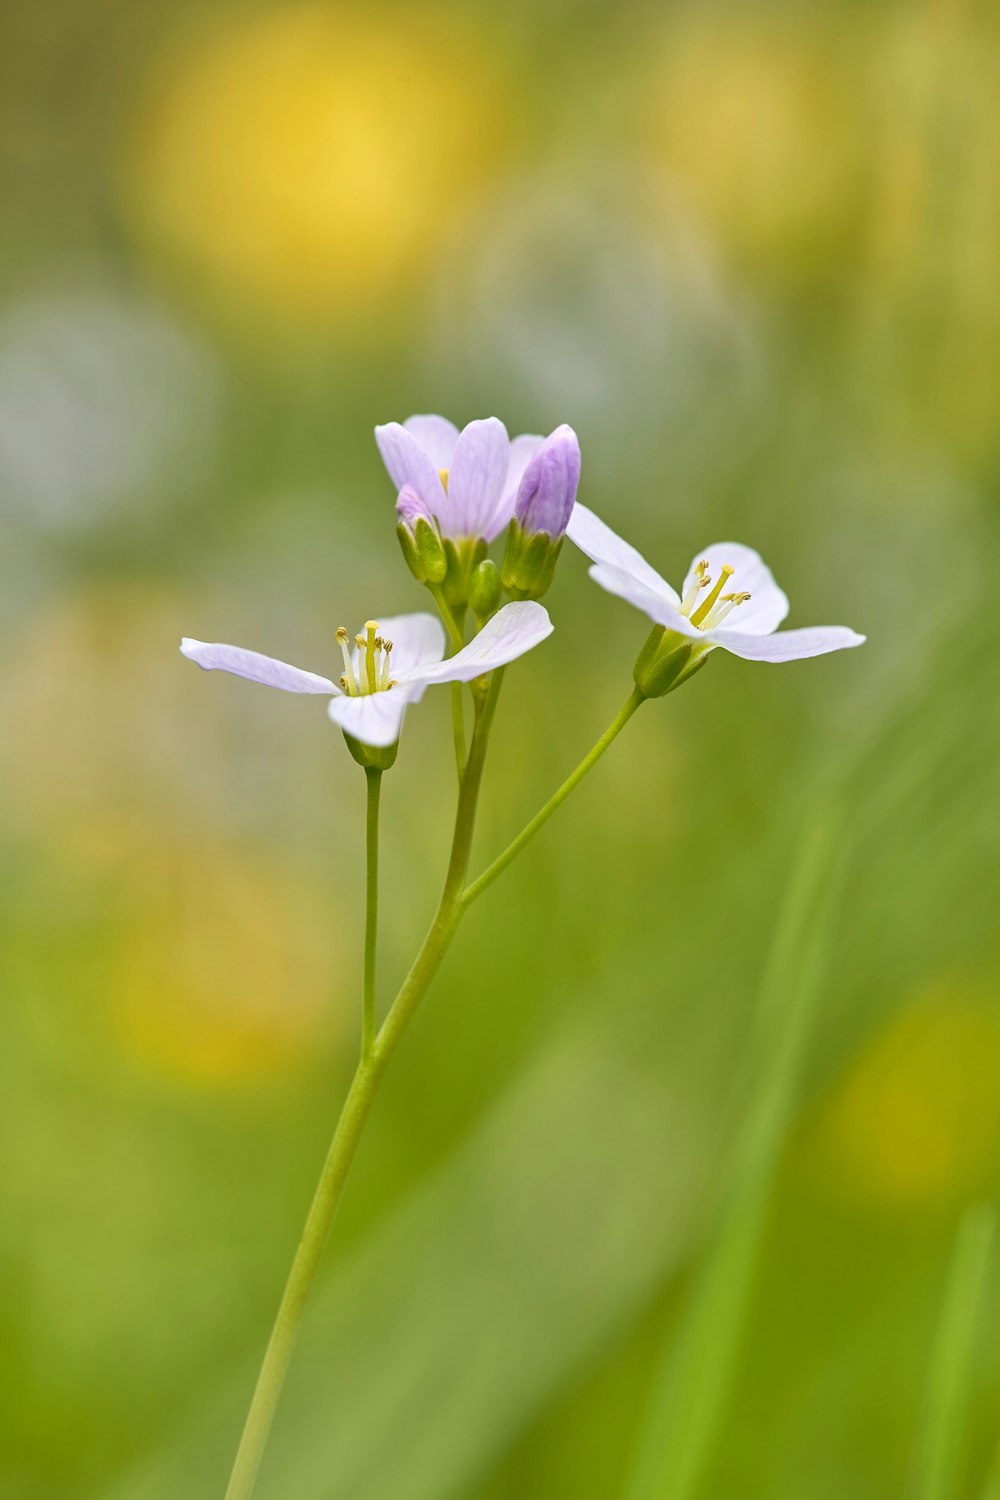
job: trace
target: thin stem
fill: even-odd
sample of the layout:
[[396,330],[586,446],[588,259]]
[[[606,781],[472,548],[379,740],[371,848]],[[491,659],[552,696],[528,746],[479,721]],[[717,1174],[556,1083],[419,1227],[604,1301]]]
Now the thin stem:
[[[225,1500],[250,1500],[275,1412],[298,1335],[301,1320],[356,1150],[386,1065],[435,974],[455,934],[462,915],[461,891],[466,877],[487,745],[504,672],[495,671],[485,694],[477,699],[475,722],[467,767],[462,779],[449,864],[437,912],[417,956],[369,1053],[362,1055],[354,1074],[288,1277],[249,1410]],[[369,780],[369,841],[377,824],[378,790],[374,793],[375,819],[372,815],[372,784]],[[368,940],[366,936],[366,1012],[367,1016]]]
[[444,595],[441,584],[428,584],[428,588],[437,605],[451,642],[454,653],[460,650],[464,647],[464,639],[461,625],[456,619]]
[[461,898],[462,909],[469,905],[492,884],[561,805],[602,756],[644,700],[644,694],[635,689],[619,713],[582,761],[556,792],[497,859],[475,880],[467,886]]
[[462,686],[461,682],[454,682],[450,684],[451,692],[451,702],[453,729],[453,739],[458,777],[460,782],[464,774],[466,765],[466,746],[463,709]]
[[376,963],[378,916],[379,811],[382,770],[377,768],[366,768],[367,794],[366,839],[366,901],[363,996],[362,1059],[369,1058],[373,1047],[376,1033]]

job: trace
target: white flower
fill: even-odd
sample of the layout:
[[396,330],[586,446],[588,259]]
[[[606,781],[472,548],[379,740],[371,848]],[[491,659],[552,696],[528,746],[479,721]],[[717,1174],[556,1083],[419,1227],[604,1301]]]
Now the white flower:
[[604,589],[623,598],[648,615],[656,623],[694,643],[694,657],[700,659],[718,646],[744,659],[771,662],[800,659],[860,645],[866,638],[844,626],[820,626],[777,632],[788,612],[789,602],[758,553],[739,543],[715,543],[695,556],[679,595],[643,557],[586,507],[576,503],[567,530],[568,537],[594,562],[589,575]]
[[553,627],[544,607],[532,601],[511,603],[499,611],[467,646],[444,661],[445,637],[441,622],[431,614],[417,613],[366,622],[365,632],[355,637],[355,649],[350,649],[348,632],[342,626],[336,635],[343,655],[344,671],[337,684],[327,678],[240,647],[183,639],[181,652],[206,670],[220,669],[262,684],[295,693],[322,694],[330,696],[329,717],[360,743],[379,748],[392,746],[398,738],[407,705],[418,702],[428,686],[438,683],[466,682],[512,662],[551,634]]

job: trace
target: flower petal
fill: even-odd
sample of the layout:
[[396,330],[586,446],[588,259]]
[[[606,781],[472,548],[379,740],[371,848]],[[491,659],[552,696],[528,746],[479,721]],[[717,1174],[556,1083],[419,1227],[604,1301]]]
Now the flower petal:
[[460,434],[449,473],[446,512],[439,517],[444,534],[454,537],[474,537],[485,536],[493,521],[501,498],[508,471],[509,441],[505,425],[497,417],[470,422]]
[[412,485],[407,484],[398,493],[396,505],[397,517],[412,531],[418,518],[422,518],[433,524],[433,516],[427,503]]
[[400,685],[390,690],[359,697],[340,696],[332,699],[328,706],[328,716],[346,732],[364,744],[379,748],[391,746],[398,740],[406,708],[415,698]]
[[758,635],[753,635],[724,626],[703,633],[706,640],[744,659],[776,663],[817,656],[863,644],[867,638],[846,627],[812,627]]
[[376,441],[384,463],[398,493],[410,484],[434,514],[440,515],[445,503],[445,493],[436,465],[414,436],[401,424],[395,422],[375,427]]
[[703,638],[703,633],[691,624],[690,620],[680,612],[679,605],[629,572],[607,564],[598,564],[590,568],[589,576],[608,592],[624,599],[649,616],[654,622],[694,639]]
[[381,637],[392,642],[390,661],[391,676],[398,680],[403,674],[440,662],[444,654],[446,637],[441,621],[435,616],[425,612],[418,612],[392,617],[376,616]]
[[614,569],[627,573],[676,606],[680,605],[680,599],[676,592],[638,552],[586,507],[577,502],[567,524],[567,534],[574,544],[598,565],[609,565]]
[[295,667],[276,659],[234,646],[220,643],[207,643],[183,637],[180,648],[181,652],[205,670],[222,670],[258,683],[290,692],[335,695],[340,691],[329,679]]
[[403,424],[404,429],[411,434],[430,459],[436,470],[450,469],[459,435],[458,428],[449,420],[439,415],[428,414],[410,416]]
[[507,604],[488,622],[472,641],[454,656],[437,665],[418,669],[408,674],[403,685],[419,686],[454,681],[469,681],[508,663],[524,654],[550,635],[554,628],[544,607],[535,601],[522,601]]
[[574,506],[580,478],[581,456],[577,435],[571,427],[563,423],[548,436],[531,459],[522,478],[516,497],[515,514],[525,533],[544,532],[554,539],[562,538]]
[[787,597],[776,583],[770,570],[756,551],[740,543],[725,542],[712,544],[694,558],[684,581],[682,598],[696,580],[695,567],[702,560],[707,561],[711,578],[716,579],[723,564],[732,567],[734,571],[723,592],[749,592],[752,598],[733,610],[727,618],[725,628],[729,631],[764,634],[775,630],[788,614],[789,604]]
[[510,441],[508,470],[502,494],[490,526],[491,534],[486,535],[486,540],[491,541],[504,530],[513,517],[519,485],[529,463],[545,440],[541,435],[521,434]]

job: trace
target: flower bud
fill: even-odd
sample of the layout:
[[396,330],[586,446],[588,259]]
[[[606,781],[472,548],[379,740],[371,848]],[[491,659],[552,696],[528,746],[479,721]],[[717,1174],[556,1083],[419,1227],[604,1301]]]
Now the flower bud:
[[399,519],[397,534],[404,557],[410,570],[420,582],[438,584],[444,579],[447,569],[444,546],[434,518],[422,498],[412,486],[407,485],[400,491],[397,501],[397,512]]
[[491,559],[486,558],[473,569],[469,585],[469,605],[478,620],[484,621],[496,613],[500,603],[502,588],[500,571]]
[[634,665],[633,676],[637,689],[647,698],[662,697],[679,686],[706,663],[709,652],[695,641],[657,624],[651,631]]
[[514,515],[525,534],[545,533],[553,543],[561,538],[570,519],[579,485],[581,462],[579,442],[572,428],[564,424],[554,430],[538,449],[526,467],[517,492]]

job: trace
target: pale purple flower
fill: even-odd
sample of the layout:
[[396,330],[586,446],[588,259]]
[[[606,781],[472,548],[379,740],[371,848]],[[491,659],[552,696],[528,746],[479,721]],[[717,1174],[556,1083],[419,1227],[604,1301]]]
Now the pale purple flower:
[[739,543],[715,543],[695,556],[679,595],[640,554],[586,507],[576,504],[567,529],[570,539],[594,562],[589,575],[607,591],[627,600],[658,624],[697,643],[699,657],[718,646],[749,661],[781,662],[815,656],[863,644],[865,637],[844,626],[822,626],[778,632],[777,628],[788,613],[788,600],[757,552]]
[[579,441],[573,429],[563,423],[540,443],[531,438],[535,448],[526,465],[516,493],[514,516],[525,534],[546,533],[554,542],[563,536],[573,510],[580,478],[581,460]]
[[457,541],[482,538],[491,542],[505,529],[513,515],[517,488],[529,460],[543,440],[530,434],[510,441],[504,423],[493,417],[471,422],[460,432],[449,420],[437,415],[415,415],[403,422],[376,426],[375,434],[380,453],[399,495],[396,511],[409,526],[418,515],[435,519],[443,536]]
[[427,687],[439,683],[466,682],[508,664],[544,640],[554,629],[545,608],[535,602],[514,602],[501,609],[465,648],[444,660],[445,634],[437,617],[421,612],[367,622],[352,651],[346,629],[336,632],[345,668],[338,684],[325,677],[239,647],[183,639],[180,650],[205,670],[223,670],[262,684],[295,693],[323,694],[330,697],[329,717],[357,741],[376,748],[389,747],[397,741],[407,705],[418,702]]

